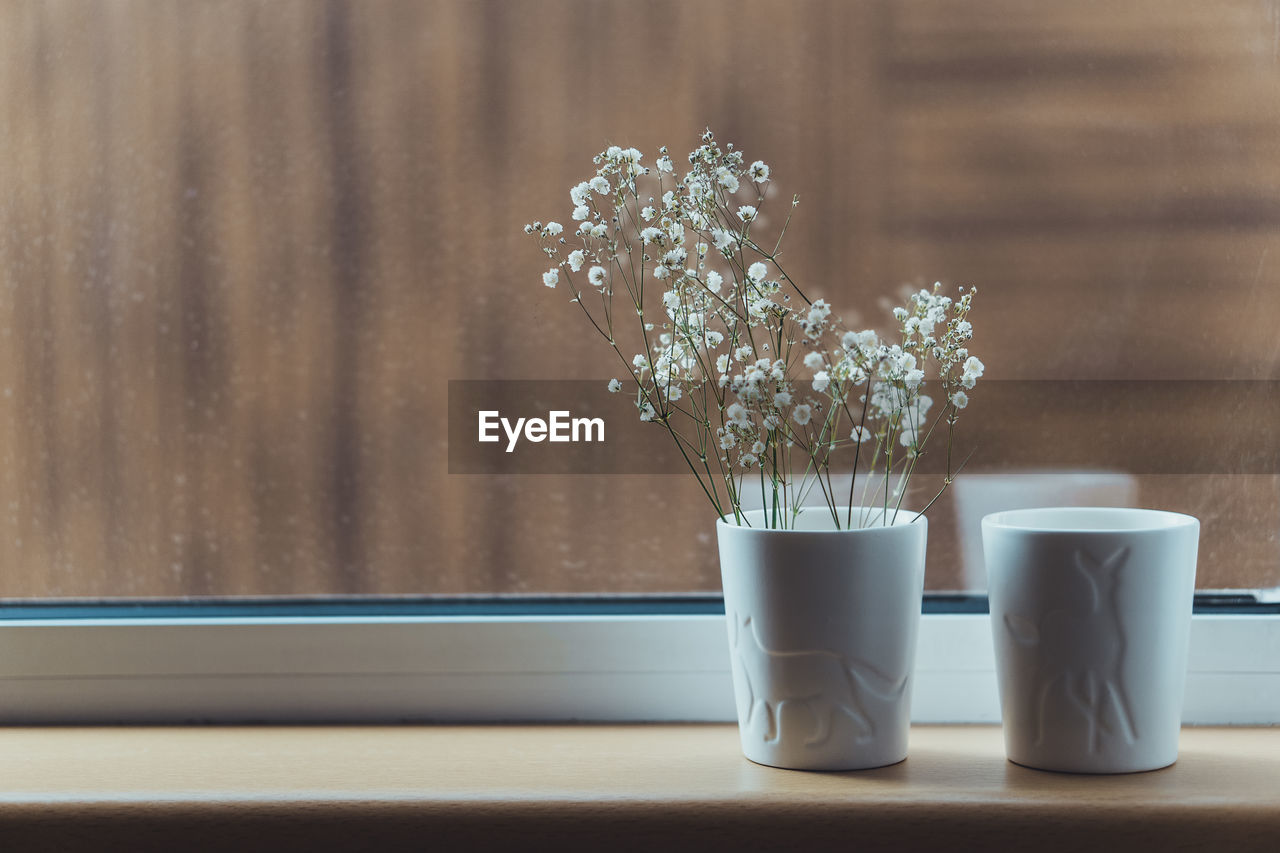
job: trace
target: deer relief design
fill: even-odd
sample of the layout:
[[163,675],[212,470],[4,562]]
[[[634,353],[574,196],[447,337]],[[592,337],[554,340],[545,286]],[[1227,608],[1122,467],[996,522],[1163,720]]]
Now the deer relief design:
[[1080,583],[1075,594],[1067,596],[1066,606],[1047,610],[1036,620],[1018,614],[1007,614],[1004,619],[1007,630],[1019,645],[1035,649],[1042,668],[1036,673],[1033,711],[1036,721],[1036,746],[1044,742],[1047,713],[1056,690],[1087,720],[1086,740],[1091,754],[1099,751],[1102,736],[1120,735],[1131,744],[1137,736],[1122,678],[1126,641],[1119,621],[1117,598],[1122,571],[1130,553],[1127,545],[1100,561],[1082,549],[1075,551],[1071,566]]
[[747,708],[743,723],[744,732],[749,730],[758,713],[765,716],[764,741],[776,744],[781,734],[779,720],[784,707],[796,705],[805,707],[813,722],[812,732],[804,742],[805,747],[819,747],[830,738],[836,714],[845,714],[856,727],[858,743],[874,736],[875,724],[866,712],[859,697],[865,691],[880,699],[890,701],[902,696],[909,675],[890,677],[868,663],[829,650],[781,651],[767,648],[760,640],[751,616],[740,617],[730,612],[731,644],[734,658],[744,674],[748,693]]

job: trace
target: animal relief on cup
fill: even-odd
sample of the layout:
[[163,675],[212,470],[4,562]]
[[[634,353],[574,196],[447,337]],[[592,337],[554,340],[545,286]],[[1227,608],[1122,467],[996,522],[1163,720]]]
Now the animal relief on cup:
[[1054,699],[1062,699],[1084,720],[1086,748],[1091,753],[1099,752],[1102,737],[1118,736],[1132,744],[1137,736],[1122,677],[1126,645],[1117,603],[1121,574],[1129,555],[1129,547],[1123,547],[1100,561],[1084,549],[1076,549],[1071,564],[1077,580],[1076,593],[1061,606],[1050,608],[1033,617],[1015,613],[1005,615],[1005,629],[1020,646],[1038,651],[1033,698],[1037,745],[1044,742],[1051,706],[1061,706]]
[[820,747],[830,739],[838,716],[847,717],[855,726],[857,742],[865,742],[876,734],[876,724],[862,702],[866,694],[883,701],[895,701],[905,689],[909,675],[893,678],[866,662],[829,649],[806,650],[777,650],[769,648],[759,639],[752,616],[738,617],[731,613],[733,655],[743,674],[748,693],[744,726],[762,728],[756,722],[757,714],[763,714],[762,737],[766,742],[775,743],[782,737],[784,729],[807,730],[804,745],[811,748]]

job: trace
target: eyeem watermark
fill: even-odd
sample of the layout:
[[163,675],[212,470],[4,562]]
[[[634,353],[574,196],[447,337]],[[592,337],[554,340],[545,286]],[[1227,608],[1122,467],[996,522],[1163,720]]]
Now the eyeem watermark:
[[498,432],[500,427],[507,440],[506,452],[511,454],[522,435],[525,440],[537,443],[546,440],[554,443],[569,442],[604,442],[604,418],[572,417],[568,410],[555,410],[548,412],[548,418],[517,418],[513,421],[500,415],[498,410],[483,410],[478,412],[478,441],[484,443],[500,442],[501,438]]

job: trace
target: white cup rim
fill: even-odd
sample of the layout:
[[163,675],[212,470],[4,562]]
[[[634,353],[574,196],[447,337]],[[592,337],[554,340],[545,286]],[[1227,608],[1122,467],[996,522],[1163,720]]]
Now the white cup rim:
[[[867,527],[859,528],[812,527],[807,525],[799,528],[770,528],[765,525],[767,509],[742,510],[740,514],[745,517],[751,526],[738,524],[732,515],[718,518],[716,524],[729,529],[750,532],[823,535],[898,528],[920,521],[927,523],[927,519],[915,509],[901,508],[888,524],[873,524]],[[830,511],[828,507],[820,505],[807,505],[800,508],[800,515],[815,518],[829,517]],[[848,507],[840,507],[842,521]],[[855,518],[860,510],[856,505],[853,509]],[[891,508],[890,515],[894,514]]]
[[1130,533],[1163,531],[1198,526],[1199,520],[1192,515],[1163,510],[1128,507],[1040,507],[1000,511],[986,515],[981,522],[984,529],[995,529],[1031,533]]

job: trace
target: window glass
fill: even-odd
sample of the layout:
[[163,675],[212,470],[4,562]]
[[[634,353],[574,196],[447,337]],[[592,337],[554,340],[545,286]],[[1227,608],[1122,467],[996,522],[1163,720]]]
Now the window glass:
[[[980,0],[637,2],[633,0],[163,3],[18,0],[0,9],[0,537],[0,598],[46,597],[716,591],[719,583],[712,514],[692,477],[665,475],[461,475],[447,469],[449,379],[607,380],[609,354],[561,294],[540,286],[541,257],[520,229],[534,217],[569,216],[568,187],[589,176],[591,156],[609,143],[690,151],[705,127],[771,165],[778,190],[802,199],[787,236],[788,270],[851,323],[878,324],[904,289],[938,281],[978,286],[974,341],[994,390],[1061,380],[1189,381],[1160,424],[1214,454],[1215,464],[1193,462],[1183,444],[1153,445],[1159,464],[1095,466],[1085,451],[1150,428],[1146,404],[1089,406],[1087,391],[1053,410],[1052,428],[1016,406],[991,410],[1022,450],[1012,466],[1001,442],[979,442],[964,479],[931,509],[928,585],[934,589],[982,587],[973,534],[981,513],[1017,504],[1124,503],[1190,512],[1203,519],[1199,584],[1206,588],[1280,586],[1280,489],[1265,415],[1280,377],[1280,79],[1273,2],[1008,3]],[[1221,389],[1246,389],[1229,408],[1208,404]]]

